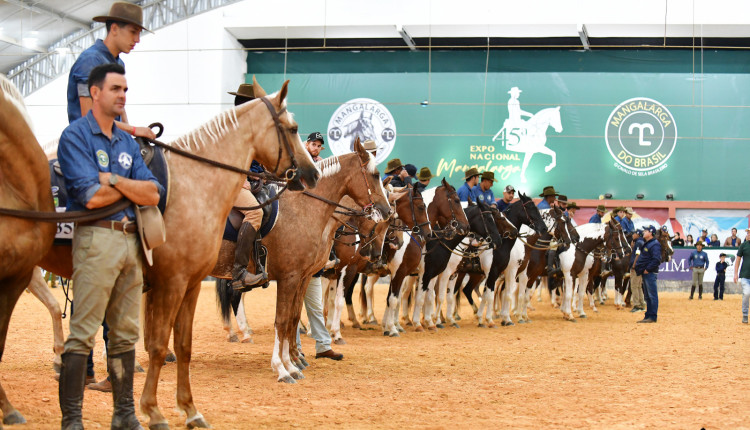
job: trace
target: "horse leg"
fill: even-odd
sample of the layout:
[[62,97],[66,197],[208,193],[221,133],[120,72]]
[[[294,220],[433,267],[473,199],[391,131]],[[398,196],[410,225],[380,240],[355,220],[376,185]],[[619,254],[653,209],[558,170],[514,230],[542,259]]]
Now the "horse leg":
[[177,407],[187,414],[186,424],[187,428],[212,428],[195,406],[190,384],[190,365],[192,349],[192,336],[194,315],[200,291],[200,281],[189,284],[176,317],[174,328],[174,351],[177,358],[177,384],[176,401]]
[[576,321],[572,315],[572,307],[573,285],[573,279],[570,272],[564,272],[564,294],[560,308],[563,315],[564,319],[571,321]]
[[0,409],[3,414],[3,419],[0,423],[0,430],[2,430],[3,424],[11,425],[18,424],[25,424],[26,422],[25,418],[17,411],[9,401],[1,383],[0,386]]
[[457,298],[460,297],[455,292],[455,280],[450,280],[448,275],[441,274],[438,278],[438,283],[445,284],[444,288],[441,284],[441,289],[447,290],[446,303],[446,310],[447,322],[451,327],[460,328],[455,317],[457,313]]
[[415,287],[417,283],[415,277],[410,277],[405,281],[405,286],[401,289],[399,298],[401,315],[399,326],[401,322],[406,326],[412,326],[413,322],[409,317],[409,312],[411,308],[411,305],[414,300],[415,295]]
[[415,331],[420,332],[424,332],[424,327],[422,327],[422,312],[425,306],[425,298],[427,291],[420,285],[418,285],[415,292],[415,296],[413,313],[412,318],[415,327]]
[[348,317],[352,327],[357,329],[361,328],[360,323],[356,315],[353,305],[353,291],[359,277],[359,273],[354,272],[353,276],[349,275],[345,280],[345,288],[344,295],[348,313]]
[[514,312],[518,322],[523,323],[528,322],[527,309],[529,303],[530,295],[533,294],[533,285],[531,289],[527,287],[528,282],[528,278],[524,270],[518,277],[519,279],[517,283],[518,287],[518,300]]
[[436,326],[439,328],[444,328],[443,322],[448,320],[447,318],[451,318],[453,317],[447,317],[448,311],[446,308],[446,318],[445,318],[441,318],[442,312],[442,305],[445,300],[446,302],[447,288],[447,283],[441,281],[440,276],[436,278],[437,283],[435,286],[437,289],[436,312]]
[[61,358],[64,348],[64,340],[62,321],[62,313],[59,307],[59,304],[49,289],[45,281],[39,268],[35,268],[33,272],[31,281],[28,286],[28,290],[47,307],[52,320],[53,332],[53,349],[55,356],[53,366],[56,373],[60,374]]
[[[335,282],[326,278],[322,278],[321,280],[323,295],[323,309],[325,325],[329,332],[331,331],[333,324],[333,315],[335,312],[335,298],[336,290],[339,282],[339,278],[338,276]],[[343,273],[339,273],[339,276],[343,276]]]
[[378,275],[370,275],[367,279],[365,286],[366,308],[365,324],[378,324],[377,320],[374,314],[373,298],[374,286],[379,277]]
[[588,318],[584,310],[584,303],[586,292],[586,287],[588,280],[588,272],[584,270],[579,276],[578,285],[578,290],[577,313],[579,314],[579,318]]
[[341,316],[343,308],[345,304],[344,295],[344,273],[342,273],[336,282],[330,282],[330,285],[335,285],[334,309],[333,313],[329,315],[331,322],[331,330],[333,343],[340,345],[346,344],[346,341],[342,338],[341,331]]
[[301,313],[302,298],[304,290],[301,294],[298,290],[306,288],[299,285],[299,279],[284,278],[277,280],[277,294],[275,324],[275,334],[271,365],[272,369],[278,373],[278,382],[297,383],[289,370],[298,371],[296,367],[291,364],[289,352],[293,342],[296,352],[296,332],[299,319],[297,315]]
[[[425,293],[424,316],[428,331],[434,332],[437,331],[436,320],[439,322],[439,315],[435,315],[433,318],[433,308],[436,303],[435,284],[437,279],[435,277],[429,281],[427,290]],[[439,313],[440,308],[434,308],[436,314]]]
[[253,331],[250,327],[247,321],[247,317],[246,312],[244,308],[244,303],[245,293],[242,293],[241,296],[236,314],[236,319],[238,326],[238,330],[243,333],[242,343],[254,343],[252,337]]

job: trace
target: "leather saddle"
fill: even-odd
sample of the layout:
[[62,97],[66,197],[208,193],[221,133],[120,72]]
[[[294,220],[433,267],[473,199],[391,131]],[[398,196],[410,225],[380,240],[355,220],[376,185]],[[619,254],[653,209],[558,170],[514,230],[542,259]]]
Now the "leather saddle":
[[[235,242],[237,241],[238,235],[244,216],[239,210],[233,208],[230,212],[226,221],[223,239]],[[274,227],[278,218],[278,199],[263,207],[263,214],[260,231],[259,232],[260,236],[266,236]],[[264,203],[277,195],[279,188],[276,184],[266,184],[252,190],[259,204]]]

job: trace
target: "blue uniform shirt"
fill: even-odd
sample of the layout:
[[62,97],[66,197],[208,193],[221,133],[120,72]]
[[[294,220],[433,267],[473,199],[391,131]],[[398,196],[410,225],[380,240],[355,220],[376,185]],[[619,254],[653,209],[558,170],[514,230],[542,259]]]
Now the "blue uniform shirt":
[[634,224],[631,219],[630,219],[626,216],[620,220],[620,223],[625,234],[628,237],[632,236],[633,232],[635,231]]
[[484,191],[482,190],[480,185],[476,185],[476,186],[472,188],[472,192],[478,201],[489,205],[492,204],[496,204],[494,194],[491,189]]
[[602,222],[601,217],[598,213],[595,213],[589,220],[588,222],[591,223],[600,223]]
[[700,251],[694,250],[696,251],[692,251],[688,261],[690,267],[701,267],[707,269],[709,264],[708,256],[705,251]]
[[470,197],[474,203],[478,200],[477,199],[475,195],[466,182],[457,190],[457,191],[460,201],[465,202],[467,202]]
[[543,199],[537,206],[538,209],[540,210],[545,209],[549,209],[551,208],[549,203],[548,203],[546,199]]
[[[100,188],[98,172],[110,172],[127,178],[139,180],[150,180],[156,184],[160,194],[165,190],[146,166],[142,158],[138,144],[125,132],[113,125],[111,140],[103,134],[91,111],[86,116],[71,123],[63,132],[60,138],[58,149],[59,162],[66,182],[66,187],[69,197],[67,205],[67,211],[87,210],[85,206]],[[134,209],[130,206],[124,210],[103,219],[110,220],[120,220],[125,216],[135,221]]]
[[643,245],[645,244],[645,240],[641,237],[638,237],[633,243],[631,256],[630,257],[630,267],[632,268],[634,262],[639,250],[642,250]]
[[69,124],[81,117],[81,109],[79,97],[90,97],[88,86],[88,77],[92,69],[97,66],[110,63],[116,63],[124,67],[124,63],[119,57],[115,58],[100,38],[93,45],[82,52],[72,67],[69,74],[67,90],[67,108]]
[[651,239],[643,245],[641,253],[635,265],[635,270],[638,275],[642,275],[646,269],[649,273],[658,273],[659,266],[661,263],[661,244],[654,238]]

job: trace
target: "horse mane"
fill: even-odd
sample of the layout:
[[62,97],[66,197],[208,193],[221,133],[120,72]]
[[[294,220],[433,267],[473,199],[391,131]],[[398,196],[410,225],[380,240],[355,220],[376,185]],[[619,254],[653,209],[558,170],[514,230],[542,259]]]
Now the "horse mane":
[[0,74],[0,89],[2,92],[5,99],[15,106],[24,118],[29,126],[29,128],[32,128],[32,123],[23,99],[23,96],[14,84],[2,74]]
[[237,107],[233,107],[228,110],[221,113],[202,125],[173,141],[172,145],[180,148],[184,150],[190,150],[193,146],[196,150],[216,143],[230,132],[237,129],[239,125],[237,111]]
[[341,165],[339,159],[339,157],[335,155],[316,162],[315,161],[315,165],[321,173],[321,178],[328,177],[333,175],[337,173],[341,170]]

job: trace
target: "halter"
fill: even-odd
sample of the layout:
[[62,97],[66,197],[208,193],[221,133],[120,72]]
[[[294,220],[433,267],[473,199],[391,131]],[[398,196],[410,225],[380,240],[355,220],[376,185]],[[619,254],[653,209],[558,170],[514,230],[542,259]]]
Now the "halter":
[[[429,220],[422,223],[418,223],[416,217],[416,209],[414,204],[414,200],[417,199],[424,201],[422,195],[416,196],[413,191],[413,188],[409,187],[408,189],[409,193],[409,201],[411,212],[412,221],[413,227],[403,226],[405,227],[400,227],[394,226],[394,229],[407,232],[414,241],[412,234],[417,235],[423,243],[426,239],[422,233],[422,227],[429,224]],[[422,244],[418,242],[421,247]]]
[[281,122],[279,116],[287,111],[285,107],[278,111],[275,110],[275,108],[265,96],[260,98],[268,109],[275,124],[275,126],[279,143],[278,148],[278,153],[276,165],[273,171],[274,173],[277,171],[281,161],[282,153],[282,143],[290,157],[291,167],[285,171],[284,178],[287,182],[292,180],[296,176],[297,170],[297,164],[296,159],[293,153],[285,132],[285,127]]
[[[440,236],[438,235],[443,234],[443,238],[450,240],[454,237],[456,232],[457,232],[459,223],[455,212],[453,208],[453,202],[452,197],[455,196],[458,200],[458,195],[454,188],[454,191],[450,191],[444,186],[447,197],[448,206],[451,213],[451,219],[446,227],[441,229],[439,228],[437,229],[433,228],[432,231],[435,236]],[[436,226],[440,228],[440,223],[436,221]]]

